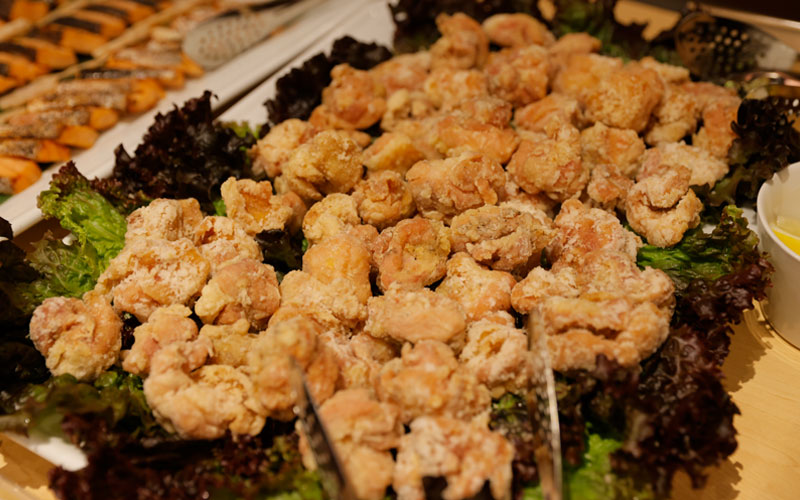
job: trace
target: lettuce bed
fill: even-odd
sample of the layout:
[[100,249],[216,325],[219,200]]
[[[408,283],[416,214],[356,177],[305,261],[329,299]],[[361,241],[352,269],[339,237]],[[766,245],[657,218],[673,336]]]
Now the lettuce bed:
[[[157,425],[143,396],[140,378],[114,369],[90,384],[65,376],[49,378],[44,362],[27,337],[27,323],[33,309],[45,298],[58,295],[77,296],[92,288],[97,277],[124,244],[125,214],[157,197],[197,197],[206,213],[225,213],[219,201],[219,184],[229,176],[252,176],[246,151],[256,140],[249,128],[226,126],[212,120],[209,93],[159,117],[132,156],[120,147],[111,179],[88,181],[71,164],[63,168],[40,198],[40,207],[75,236],[69,245],[49,234],[27,255],[10,241],[12,228],[0,218],[0,269],[0,299],[9,305],[0,314],[0,429],[64,437],[81,447],[89,458],[89,466],[75,473],[56,468],[51,474],[51,486],[60,498],[105,499],[207,498],[314,499],[325,497],[316,476],[302,468],[292,425],[269,421],[259,436],[211,441],[181,441]],[[704,218],[713,221],[714,231],[691,230],[674,248],[642,247],[637,263],[664,270],[675,282],[677,303],[669,338],[655,354],[634,368],[624,368],[600,356],[595,370],[559,374],[557,383],[568,498],[667,498],[675,471],[686,470],[696,487],[703,486],[705,469],[725,459],[737,448],[732,418],[739,412],[721,384],[721,366],[728,352],[731,327],[764,294],[772,270],[736,205],[751,202],[760,183],[788,163],[800,159],[799,135],[763,101],[744,101],[735,127],[740,137],[731,149],[731,173],[706,192],[698,192],[707,207]],[[276,96],[266,103],[269,125],[293,117],[306,118],[319,100],[332,66],[344,61],[366,70],[392,54],[385,48],[347,38],[337,41],[330,55],[319,54],[278,81]],[[586,30],[602,39],[605,53],[636,58],[648,55],[675,62],[668,36],[648,43],[641,39],[642,26],[624,26],[613,20],[614,1],[557,0],[556,16],[549,24],[556,34]],[[482,2],[402,1],[391,7],[397,21],[396,50],[411,50],[429,43],[435,35],[435,12],[462,10],[479,20],[497,12],[524,11],[540,17],[534,2],[493,0]],[[516,497],[528,499],[541,498],[532,448],[530,423],[521,399],[509,393],[493,403],[491,426],[505,434],[518,450],[514,463]],[[265,259],[284,272],[298,268],[305,245],[278,231],[258,235]],[[125,319],[128,336],[136,320]]]

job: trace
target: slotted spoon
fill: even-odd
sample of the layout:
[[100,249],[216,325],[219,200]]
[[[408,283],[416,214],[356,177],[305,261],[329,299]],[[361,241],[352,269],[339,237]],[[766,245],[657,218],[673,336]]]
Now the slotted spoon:
[[744,75],[759,70],[784,73],[788,76],[798,68],[798,52],[780,40],[753,25],[725,18],[714,16],[706,12],[697,10],[688,13],[679,22],[675,29],[675,37],[676,49],[682,61],[693,74],[705,80],[717,81],[731,79],[737,75]]

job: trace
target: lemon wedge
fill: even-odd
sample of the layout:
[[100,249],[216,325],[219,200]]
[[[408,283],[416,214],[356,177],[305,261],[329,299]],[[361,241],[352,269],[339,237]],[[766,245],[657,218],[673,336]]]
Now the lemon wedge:
[[774,227],[773,230],[778,239],[782,242],[791,250],[800,256],[800,236],[788,233],[784,231],[778,227]]
[[800,238],[800,219],[778,215],[776,219],[776,224],[777,228],[798,238]]

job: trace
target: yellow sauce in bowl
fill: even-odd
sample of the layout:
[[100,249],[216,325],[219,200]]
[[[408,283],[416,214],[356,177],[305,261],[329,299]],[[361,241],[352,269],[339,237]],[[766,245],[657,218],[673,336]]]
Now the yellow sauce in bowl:
[[780,241],[784,243],[788,248],[800,256],[800,220],[782,216],[778,216],[776,222],[772,228],[774,233]]

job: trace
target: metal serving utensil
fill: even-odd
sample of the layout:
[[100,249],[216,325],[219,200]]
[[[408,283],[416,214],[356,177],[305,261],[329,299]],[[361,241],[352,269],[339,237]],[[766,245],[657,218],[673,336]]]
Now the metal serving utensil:
[[677,52],[683,62],[693,74],[705,80],[719,81],[729,79],[744,80],[743,76],[761,70],[769,71],[787,78],[793,78],[792,71],[798,62],[798,52],[780,40],[753,25],[717,16],[698,10],[694,10],[685,15],[677,24],[674,35]]
[[212,69],[228,61],[265,38],[275,30],[325,0],[269,0],[265,2],[245,6],[227,11],[201,23],[188,32],[183,41],[182,48],[188,57],[207,69]]
[[345,471],[333,445],[329,438],[324,424],[320,418],[318,406],[310,392],[304,373],[294,358],[290,358],[292,369],[290,370],[291,386],[295,394],[296,403],[293,410],[299,420],[301,429],[307,440],[316,462],[323,488],[331,500],[356,500],[351,484],[346,475]]
[[563,488],[561,443],[554,375],[551,365],[549,351],[546,340],[546,335],[535,328],[529,318],[527,324],[528,341],[534,364],[533,386],[527,398],[528,409],[533,426],[535,447],[535,457],[544,500],[563,500]]

